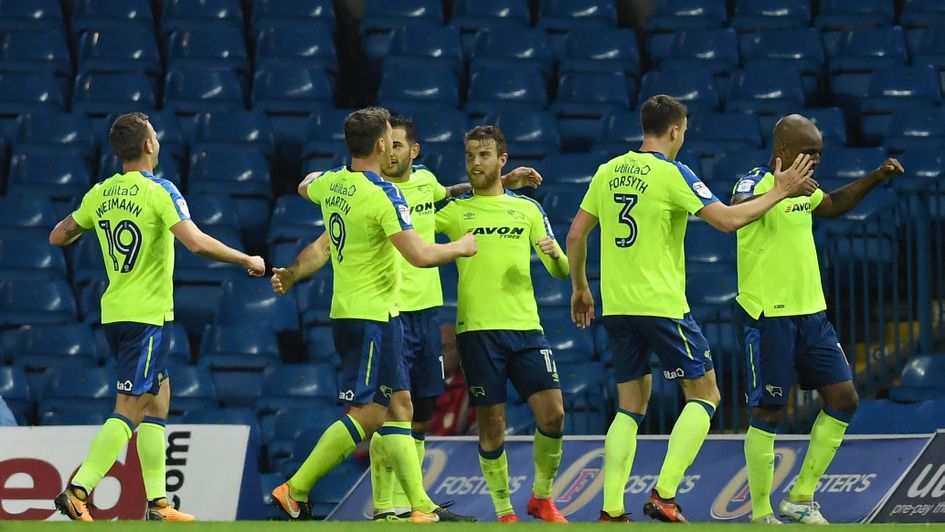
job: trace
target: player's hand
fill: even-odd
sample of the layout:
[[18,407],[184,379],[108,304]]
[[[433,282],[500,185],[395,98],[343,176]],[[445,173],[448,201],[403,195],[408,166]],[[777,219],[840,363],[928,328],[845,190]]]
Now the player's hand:
[[595,316],[595,305],[594,300],[589,288],[586,287],[582,289],[575,289],[572,294],[571,301],[571,317],[573,322],[581,329],[586,329],[590,326]]
[[547,255],[551,258],[557,260],[560,256],[558,248],[555,244],[555,240],[550,237],[546,236],[535,243],[543,253]]
[[775,186],[781,190],[785,195],[785,197],[794,197],[802,195],[807,180],[812,176],[814,164],[810,155],[806,154],[799,154],[791,166],[782,172],[781,165],[782,163],[780,158],[776,158],[774,174],[776,182]]
[[246,268],[249,275],[253,277],[262,277],[265,273],[265,263],[263,258],[259,256],[250,256],[244,265]]
[[802,181],[800,189],[795,193],[789,196],[787,196],[791,198],[796,197],[808,197],[812,195],[819,187],[819,183],[813,178],[810,177]]
[[455,242],[459,248],[461,257],[470,257],[474,255],[478,252],[478,245],[475,237],[470,230],[464,236],[457,240]]
[[904,174],[904,169],[898,160],[894,158],[888,158],[878,167],[874,170],[884,181],[900,175]]
[[539,172],[533,168],[529,167],[517,167],[502,177],[503,187],[514,190],[526,187],[536,188],[541,185],[543,179]]
[[296,279],[294,272],[285,268],[274,268],[272,270],[271,284],[274,292],[279,295],[284,295],[294,286]]

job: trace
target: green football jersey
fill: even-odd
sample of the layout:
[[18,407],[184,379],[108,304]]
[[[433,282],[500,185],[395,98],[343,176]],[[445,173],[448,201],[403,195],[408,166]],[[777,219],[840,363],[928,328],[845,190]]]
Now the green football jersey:
[[[403,194],[410,209],[412,225],[422,239],[431,243],[435,243],[435,213],[434,204],[446,198],[448,192],[437,180],[434,174],[423,165],[415,165],[407,182],[397,184]],[[414,311],[441,306],[443,301],[439,272],[439,268],[416,268],[405,259],[401,260],[402,276],[399,303],[399,311]]]
[[79,207],[72,215],[77,224],[86,229],[94,229],[99,241],[109,282],[101,301],[101,320],[103,324],[128,321],[160,326],[173,319],[173,293],[174,237],[169,228],[181,221],[191,219],[187,204],[174,184],[147,173],[134,171],[124,174],[117,174],[97,184],[85,194]]
[[358,172],[342,167],[325,172],[307,186],[307,194],[313,202],[320,205],[329,236],[333,271],[333,293],[330,317],[366,319],[385,322],[392,316],[398,315],[397,300],[401,278],[400,267],[401,257],[389,239],[391,235],[412,228],[409,210],[400,189],[372,172]]
[[480,196],[471,192],[452,199],[436,213],[436,231],[445,234],[455,241],[470,231],[477,237],[478,253],[471,257],[456,259],[459,276],[456,333],[483,330],[541,330],[530,270],[531,248],[535,249],[544,265],[550,271],[553,260],[538,249],[535,243],[546,236],[555,238],[541,205],[529,198],[509,192],[494,196]]
[[631,151],[600,165],[579,208],[599,218],[601,245],[601,284],[603,315],[626,315],[682,318],[689,310],[685,292],[686,281],[683,243],[689,215],[718,200],[706,185],[684,164],[667,158],[660,153]]
[[[806,315],[826,310],[817,254],[812,231],[812,213],[824,199],[824,192],[818,188],[811,196],[784,199],[766,213],[761,219],[737,230],[738,302],[747,313],[757,320],[762,314],[769,317]],[[759,166],[738,180],[732,194],[762,194],[770,191],[776,182],[769,166]]]

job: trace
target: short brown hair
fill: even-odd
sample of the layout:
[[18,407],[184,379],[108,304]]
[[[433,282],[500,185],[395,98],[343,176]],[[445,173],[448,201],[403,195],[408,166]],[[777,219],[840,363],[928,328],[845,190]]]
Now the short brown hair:
[[464,144],[472,140],[476,140],[481,142],[485,140],[491,140],[495,143],[497,151],[497,156],[501,156],[507,149],[506,140],[503,133],[497,126],[491,125],[478,125],[464,135]]
[[640,114],[641,126],[645,134],[662,135],[673,125],[680,124],[687,115],[687,110],[686,106],[671,96],[660,94],[651,97],[645,101],[641,107]]
[[142,156],[144,142],[149,138],[150,134],[148,127],[149,116],[140,112],[134,112],[121,115],[114,120],[109,132],[109,142],[113,151],[121,162],[134,161]]
[[344,125],[345,142],[352,157],[366,157],[372,154],[376,141],[384,135],[390,119],[390,114],[387,109],[380,107],[367,107],[353,112],[346,117]]

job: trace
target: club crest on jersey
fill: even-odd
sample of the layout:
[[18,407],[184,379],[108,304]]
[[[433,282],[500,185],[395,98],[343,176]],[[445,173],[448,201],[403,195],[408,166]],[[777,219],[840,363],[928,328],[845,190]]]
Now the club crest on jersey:
[[511,217],[517,220],[525,220],[525,214],[521,211],[516,210],[512,209],[508,209],[507,212]]
[[736,192],[741,193],[750,192],[753,187],[753,182],[749,180],[745,179],[738,183],[736,188]]
[[410,225],[411,223],[411,216],[409,206],[402,204],[398,206],[398,212],[402,222],[405,224]]
[[692,184],[692,188],[700,198],[708,199],[712,197],[712,193],[710,189],[701,181],[697,181]]

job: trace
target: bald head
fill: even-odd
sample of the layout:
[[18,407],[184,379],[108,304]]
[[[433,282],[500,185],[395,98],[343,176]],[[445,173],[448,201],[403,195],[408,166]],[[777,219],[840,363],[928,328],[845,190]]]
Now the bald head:
[[780,157],[782,161],[782,167],[790,166],[798,155],[805,154],[811,155],[816,165],[819,161],[820,153],[823,147],[823,139],[817,127],[806,117],[796,114],[791,114],[780,119],[774,128],[773,137],[773,152],[772,164],[775,157]]

